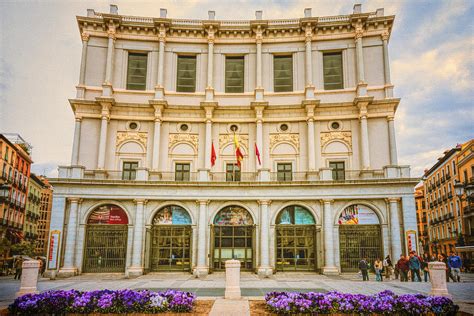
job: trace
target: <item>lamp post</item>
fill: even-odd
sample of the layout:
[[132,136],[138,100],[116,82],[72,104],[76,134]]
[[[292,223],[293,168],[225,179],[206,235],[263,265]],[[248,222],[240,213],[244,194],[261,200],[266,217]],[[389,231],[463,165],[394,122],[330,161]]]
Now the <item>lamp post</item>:
[[[456,180],[455,179],[454,189],[457,196],[461,202],[466,200],[466,209],[464,209],[468,212],[471,212],[472,203],[474,202],[474,185],[473,181],[467,182],[466,178],[466,182],[462,183],[460,181]],[[462,230],[458,233],[462,235]],[[466,197],[464,199],[464,195],[465,193]],[[463,244],[464,242],[465,238],[463,238]],[[468,237],[470,236],[465,236]]]

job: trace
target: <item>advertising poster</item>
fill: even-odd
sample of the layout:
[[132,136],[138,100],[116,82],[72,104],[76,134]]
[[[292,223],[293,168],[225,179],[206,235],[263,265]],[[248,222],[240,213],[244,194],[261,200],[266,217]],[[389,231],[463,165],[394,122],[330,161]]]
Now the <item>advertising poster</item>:
[[416,231],[412,230],[410,230],[406,232],[407,238],[407,253],[413,251],[417,252],[417,246]]
[[59,246],[60,236],[60,231],[58,230],[53,230],[55,231],[51,231],[50,236],[49,252],[48,263],[48,269],[54,270],[57,269],[57,263]]
[[128,217],[123,209],[115,205],[103,205],[94,210],[89,217],[88,224],[128,224]]
[[172,225],[170,224],[179,225],[188,225],[192,224],[190,216],[186,210],[178,206],[171,206],[161,209],[155,216],[153,222],[154,225]]
[[218,225],[253,225],[253,220],[251,216],[248,211],[240,207],[230,206],[218,213],[215,218],[214,223]]
[[373,211],[365,205],[361,205],[357,204],[358,205],[351,205],[345,208],[339,217],[338,224],[343,225],[374,225],[379,224],[378,218],[374,211]]

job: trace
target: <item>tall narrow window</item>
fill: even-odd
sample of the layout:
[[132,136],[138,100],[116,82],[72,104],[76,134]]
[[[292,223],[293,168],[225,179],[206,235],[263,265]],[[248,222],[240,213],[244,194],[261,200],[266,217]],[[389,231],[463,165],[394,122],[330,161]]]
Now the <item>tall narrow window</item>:
[[241,181],[241,173],[240,168],[237,164],[233,163],[230,163],[226,164],[226,181],[230,182],[235,181]]
[[343,89],[343,79],[342,56],[342,52],[333,52],[329,53],[323,53],[323,63],[324,85],[324,89],[327,90]]
[[276,55],[278,56],[274,56],[274,92],[286,92],[293,91],[293,61],[291,55],[284,56],[280,56]]
[[329,168],[333,169],[332,170],[332,174],[333,180],[339,181],[344,180],[345,180],[345,166],[344,162],[329,162]]
[[177,85],[176,92],[195,92],[196,86],[196,56],[178,56],[177,67]]
[[147,53],[128,53],[128,61],[127,84],[127,90],[146,90],[146,85],[147,63]]
[[136,178],[136,170],[138,167],[138,162],[123,162],[122,177],[123,180],[135,180]]
[[244,56],[226,56],[225,75],[225,93],[244,93]]
[[176,163],[175,168],[175,181],[189,181],[190,179],[190,164],[188,163]]
[[278,163],[277,166],[277,181],[292,181],[292,164],[290,163]]

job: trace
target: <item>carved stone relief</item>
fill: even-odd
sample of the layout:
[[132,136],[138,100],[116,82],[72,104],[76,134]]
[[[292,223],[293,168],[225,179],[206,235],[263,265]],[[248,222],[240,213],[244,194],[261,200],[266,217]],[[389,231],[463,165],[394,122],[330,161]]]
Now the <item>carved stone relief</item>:
[[272,150],[274,146],[278,143],[283,142],[287,142],[294,145],[297,150],[299,150],[299,134],[281,133],[277,133],[279,134],[270,134],[270,147]]
[[[219,137],[219,148],[221,149],[229,143],[233,143],[234,141],[234,136],[230,134],[220,134]],[[238,134],[237,136],[239,143],[243,145],[244,147],[249,148],[248,145],[248,140],[249,138],[247,134]]]
[[330,142],[334,140],[338,140],[343,142],[348,146],[351,151],[352,149],[352,133],[349,131],[332,131],[330,132],[321,132],[321,147],[323,147]]
[[180,134],[175,133],[171,133],[170,132],[169,137],[168,147],[171,148],[175,145],[180,142],[184,142],[191,143],[197,150],[198,146],[199,136],[196,134],[178,133]]
[[145,148],[147,147],[147,133],[145,132],[140,132],[127,131],[123,132],[117,132],[116,141],[116,147],[118,148],[123,144],[128,141],[135,141],[139,143]]

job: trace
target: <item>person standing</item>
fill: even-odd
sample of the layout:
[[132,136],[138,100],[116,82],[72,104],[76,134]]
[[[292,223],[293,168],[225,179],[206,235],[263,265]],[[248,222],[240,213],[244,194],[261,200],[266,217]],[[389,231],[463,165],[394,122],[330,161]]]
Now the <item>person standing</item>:
[[400,281],[403,282],[407,282],[408,280],[408,274],[409,268],[408,261],[404,255],[402,254],[396,265],[397,270],[398,269],[400,276]]
[[378,257],[374,263],[374,268],[376,276],[376,281],[383,281],[382,276],[383,264],[382,262]]
[[421,278],[420,273],[421,263],[420,261],[414,252],[411,252],[410,255],[409,263],[409,267],[411,275],[411,281],[414,282],[415,280],[415,276],[417,277],[417,281],[420,282],[421,282]]
[[460,257],[453,252],[452,251],[448,259],[448,265],[451,271],[451,276],[454,282],[460,282],[460,269],[462,266],[462,261]]
[[424,278],[424,282],[427,282],[430,277],[429,274],[429,268],[428,264],[430,261],[430,259],[428,255],[426,254],[424,254],[423,259],[421,262],[421,269],[423,270]]
[[15,274],[14,279],[18,279],[19,280],[21,279],[22,271],[23,258],[20,256],[15,262],[14,266],[15,268]]
[[359,262],[359,268],[361,271],[363,279],[363,281],[369,281],[368,271],[369,267],[369,265],[365,258]]
[[393,266],[392,262],[391,261],[390,255],[387,255],[383,262],[383,266],[385,273],[385,278],[389,280],[390,280],[392,270]]

